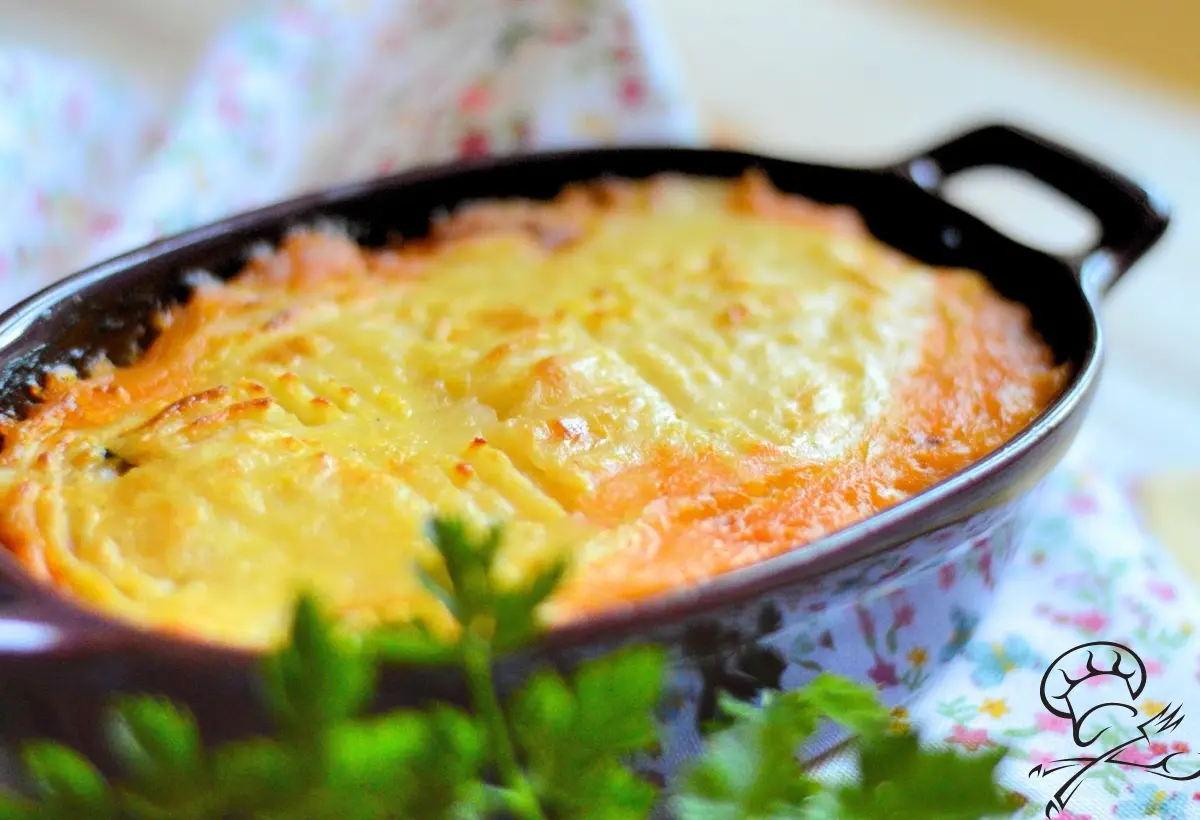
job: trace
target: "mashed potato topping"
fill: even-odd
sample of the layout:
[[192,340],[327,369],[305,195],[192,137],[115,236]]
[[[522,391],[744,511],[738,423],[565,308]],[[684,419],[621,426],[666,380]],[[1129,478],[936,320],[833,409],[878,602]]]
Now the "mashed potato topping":
[[781,194],[758,174],[732,182],[671,177],[576,186],[549,203],[495,202],[464,206],[436,224],[429,238],[369,250],[334,232],[296,232],[228,283],[210,283],[163,317],[163,332],[134,366],[51,376],[29,418],[0,425],[0,540],[38,577],[93,607],[146,626],[229,644],[263,647],[281,638],[296,591],[313,588],[354,626],[417,617],[445,626],[445,614],[418,581],[417,565],[434,559],[421,525],[434,512],[508,522],[501,567],[510,582],[567,552],[573,570],[548,612],[557,621],[682,587],[803,545],[919,492],[978,459],[1020,431],[1061,389],[1066,375],[1031,329],[1026,309],[1001,299],[978,273],[925,268],[872,240],[853,213]]

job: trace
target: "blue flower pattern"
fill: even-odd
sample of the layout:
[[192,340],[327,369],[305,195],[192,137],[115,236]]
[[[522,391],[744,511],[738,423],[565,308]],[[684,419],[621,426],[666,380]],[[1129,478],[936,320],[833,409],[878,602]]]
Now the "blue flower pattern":
[[964,656],[974,665],[971,675],[972,682],[982,689],[990,689],[1002,683],[1008,673],[1017,669],[1041,670],[1045,663],[1022,637],[1010,634],[1002,643],[990,643],[976,642],[969,645]]
[[1153,817],[1165,820],[1185,820],[1188,797],[1182,792],[1168,792],[1155,784],[1143,783],[1135,786],[1128,797],[1117,804],[1114,811],[1114,818],[1140,818]]
[[967,611],[958,606],[953,606],[951,613],[953,631],[950,639],[942,648],[939,655],[939,660],[944,664],[959,654],[969,642],[979,624],[980,620],[978,613]]

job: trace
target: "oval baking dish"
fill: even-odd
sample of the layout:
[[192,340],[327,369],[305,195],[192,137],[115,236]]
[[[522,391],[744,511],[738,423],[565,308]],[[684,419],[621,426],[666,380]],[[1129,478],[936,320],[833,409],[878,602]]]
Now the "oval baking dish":
[[[1072,374],[1060,396],[1018,435],[977,462],[909,500],[806,546],[700,582],[695,587],[578,617],[551,631],[538,648],[506,660],[501,675],[514,681],[539,662],[561,663],[629,641],[654,640],[677,650],[669,695],[672,736],[667,758],[686,750],[696,721],[710,717],[716,690],[726,688],[744,694],[763,687],[791,687],[822,668],[876,681],[894,703],[916,690],[964,644],[1027,516],[1029,492],[1069,445],[1092,395],[1100,362],[1100,337],[1092,304],[1166,229],[1165,209],[1137,185],[1061,147],[1006,126],[975,130],[891,168],[856,170],[815,166],[735,152],[664,148],[597,149],[503,159],[408,173],[293,200],[156,243],[68,279],[12,310],[0,322],[1,386],[5,409],[20,414],[30,403],[28,384],[59,364],[82,365],[100,353],[120,365],[136,356],[158,310],[187,296],[190,273],[200,269],[228,277],[239,270],[248,246],[277,241],[292,227],[327,218],[353,225],[365,245],[382,245],[391,235],[424,236],[433,215],[472,199],[551,198],[567,185],[603,177],[644,178],[664,173],[729,178],[760,170],[782,191],[855,209],[877,239],[928,265],[978,270],[1003,297],[1028,307],[1035,329]],[[146,631],[87,612],[30,579],[7,551],[0,551],[0,683],[6,735],[49,734],[98,753],[95,714],[114,690],[155,691],[192,705],[203,727],[217,737],[255,730],[259,724],[248,682],[255,653]],[[1027,172],[1074,199],[1094,214],[1102,229],[1098,246],[1077,258],[1063,259],[1023,247],[946,203],[938,194],[947,175],[986,164]],[[383,689],[387,707],[431,697],[460,698],[457,682],[433,670],[394,670]],[[902,651],[919,629],[922,643],[936,648],[934,661]],[[890,637],[877,642],[874,630],[888,621]],[[916,591],[932,584],[941,594],[930,596]]]
[[541,611],[550,626],[682,588],[792,550],[913,496],[977,460],[1021,431],[1057,397],[1070,373],[1030,329],[1028,309],[1002,299],[978,272],[924,267],[872,238],[852,211],[781,193],[758,173],[731,181],[667,175],[573,185],[551,201],[485,200],[458,207],[435,222],[428,237],[366,250],[343,231],[318,227],[295,231],[276,249],[263,248],[227,283],[204,279],[186,303],[163,313],[160,334],[131,367],[97,361],[88,376],[58,370],[48,376],[25,420],[0,419],[0,540],[36,578],[75,600],[155,631],[255,650],[282,639],[298,589],[312,589],[348,628],[418,619],[436,632],[450,627],[447,609],[419,580],[442,569],[424,532],[429,515],[461,515],[478,527],[503,521],[496,578],[519,579],[564,557],[567,577]]

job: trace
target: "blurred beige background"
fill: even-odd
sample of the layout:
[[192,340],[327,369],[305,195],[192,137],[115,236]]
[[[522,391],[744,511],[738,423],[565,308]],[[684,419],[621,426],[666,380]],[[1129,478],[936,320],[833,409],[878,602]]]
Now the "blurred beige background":
[[995,26],[1004,26],[1056,48],[1062,48],[1200,101],[1200,48],[1196,48],[1196,37],[1200,32],[1200,5],[1191,0],[1006,0],[913,0],[923,6],[967,19],[976,18]]
[[[1200,29],[1200,6],[1190,0],[995,0],[880,0],[870,5],[907,6],[969,24],[983,23],[1052,48],[1069,52],[1161,86],[1179,94],[1200,100],[1200,51],[1194,44]],[[67,51],[100,55],[116,65],[136,71],[150,64],[160,67],[151,80],[165,90],[184,81],[191,65],[209,38],[231,14],[251,4],[254,0],[219,0],[185,4],[174,0],[51,0],[0,0],[0,40],[44,44]],[[667,11],[673,24],[686,17],[686,24],[704,26],[706,17],[762,21],[764,14],[788,14],[785,5],[807,6],[787,0],[748,0],[742,8],[720,9],[714,0],[651,0],[651,5]]]
[[[713,124],[762,150],[835,162],[864,163],[892,159],[969,124],[988,119],[1012,120],[1077,147],[1140,178],[1158,183],[1176,209],[1175,224],[1164,243],[1107,301],[1103,309],[1110,356],[1106,378],[1082,443],[1103,467],[1141,477],[1148,517],[1189,566],[1200,567],[1191,552],[1200,531],[1200,323],[1200,149],[1200,2],[1189,0],[911,0],[646,0],[645,9],[658,21],[664,45],[677,59],[682,86]],[[0,45],[40,48],[104,65],[112,71],[133,76],[166,102],[180,92],[204,49],[226,19],[253,0],[216,0],[187,4],[173,0],[0,0]],[[1062,250],[1078,243],[1088,225],[1071,207],[1000,178],[979,177],[959,186],[958,200],[1022,239]]]

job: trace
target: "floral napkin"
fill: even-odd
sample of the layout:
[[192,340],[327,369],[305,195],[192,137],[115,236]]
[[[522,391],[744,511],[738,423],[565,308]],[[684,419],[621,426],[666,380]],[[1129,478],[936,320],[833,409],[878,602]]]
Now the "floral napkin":
[[[256,5],[214,43],[186,94],[170,108],[158,107],[133,84],[99,76],[94,68],[27,51],[0,52],[0,95],[7,115],[0,124],[0,309],[70,272],[172,232],[324,185],[463,156],[604,141],[698,141],[694,116],[672,83],[671,68],[638,6],[616,0],[279,0]],[[1141,717],[1167,702],[1197,715],[1169,732],[1132,743],[1112,762],[1093,766],[1058,818],[1200,817],[1200,781],[1173,779],[1200,767],[1200,645],[1194,637],[1196,593],[1140,525],[1125,487],[1088,469],[1078,454],[1048,481],[1040,519],[1004,575],[988,617],[959,625],[965,649],[932,684],[920,670],[936,649],[915,638],[904,657],[915,673],[872,676],[884,689],[923,684],[896,720],[918,722],[932,740],[976,750],[1001,743],[1013,749],[1006,782],[1031,799],[1020,816],[1037,817],[1074,768],[1029,777],[1032,768],[1052,769],[1056,759],[1097,756],[1109,742],[1137,736],[1139,717],[1126,716],[1099,744],[1081,750],[1073,739],[1071,721],[1047,711],[1038,693],[1049,662],[1076,645],[1100,640],[1126,645],[1145,662],[1145,687],[1137,706]],[[845,754],[820,764],[831,778],[853,770]],[[1170,754],[1166,771],[1153,767]]]
[[312,189],[418,165],[490,153],[567,146],[602,140],[692,142],[697,135],[694,119],[673,86],[670,68],[640,7],[617,0],[279,0],[256,3],[213,44],[184,97],[168,108],[156,107],[134,84],[100,76],[94,68],[36,52],[0,50],[0,94],[6,114],[0,122],[0,308],[75,270],[170,233]]

